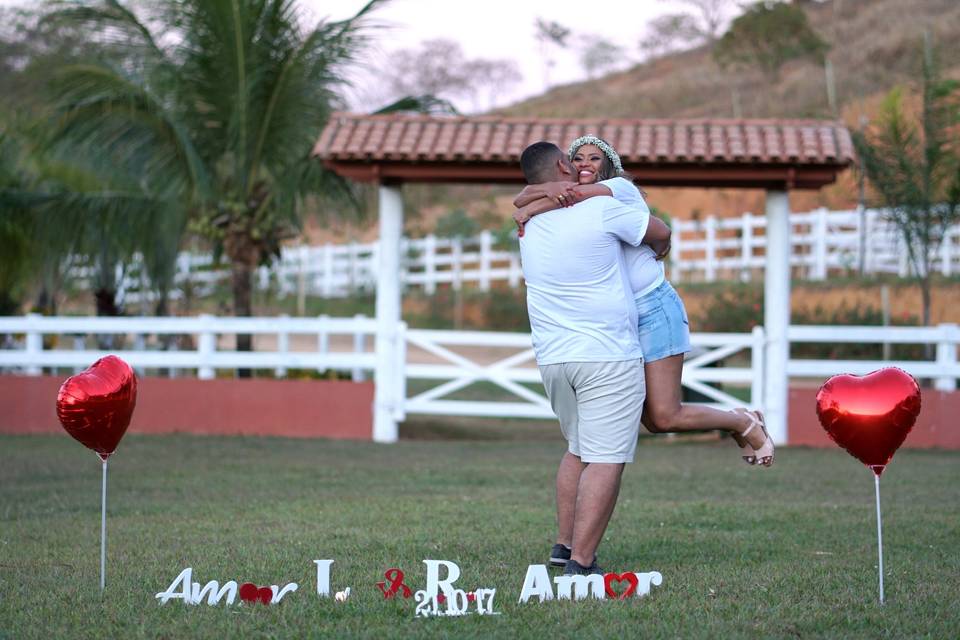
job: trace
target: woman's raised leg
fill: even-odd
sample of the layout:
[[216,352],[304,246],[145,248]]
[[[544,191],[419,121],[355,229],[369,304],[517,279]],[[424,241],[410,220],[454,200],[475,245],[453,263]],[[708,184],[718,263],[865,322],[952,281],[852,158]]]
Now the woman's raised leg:
[[[657,433],[674,433],[709,430],[722,430],[730,432],[737,439],[740,446],[748,445],[754,449],[760,449],[767,439],[762,429],[749,429],[755,420],[746,412],[726,411],[704,406],[681,403],[681,382],[683,355],[680,354],[645,363],[646,397],[643,424],[651,431]],[[746,432],[745,438],[740,436]]]

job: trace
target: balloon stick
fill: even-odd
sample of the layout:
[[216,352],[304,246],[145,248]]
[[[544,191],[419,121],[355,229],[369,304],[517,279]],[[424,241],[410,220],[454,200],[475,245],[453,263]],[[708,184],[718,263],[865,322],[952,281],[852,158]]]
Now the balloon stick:
[[105,586],[106,554],[106,511],[107,489],[107,459],[102,460],[102,502],[101,525],[101,551],[100,574],[100,583],[101,593],[103,593]]
[[879,595],[880,605],[884,604],[883,566],[882,528],[881,512],[880,505],[880,478],[879,474],[875,473],[875,490],[876,500],[877,522],[878,547],[879,561]]

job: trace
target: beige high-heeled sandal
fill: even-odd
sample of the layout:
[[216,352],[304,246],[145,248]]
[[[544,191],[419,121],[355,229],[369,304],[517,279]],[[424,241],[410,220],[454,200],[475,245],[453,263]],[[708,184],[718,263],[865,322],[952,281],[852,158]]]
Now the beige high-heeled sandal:
[[753,415],[744,407],[734,408],[728,411],[736,414],[745,413],[752,422],[743,433],[731,432],[732,437],[743,452],[741,456],[742,460],[747,464],[752,465],[756,465],[756,452],[744,437],[759,423]]
[[[774,463],[775,451],[774,445],[766,429],[764,417],[760,411],[751,411],[741,408],[733,411],[741,411],[750,418],[751,424],[740,435],[746,444],[746,448],[748,448],[754,453],[753,462],[748,462],[749,464],[758,465],[769,467]],[[764,442],[759,449],[753,449],[746,440],[746,436],[757,426],[761,428],[765,437]],[[746,461],[748,456],[743,456]]]
[[755,450],[756,456],[756,463],[765,467],[769,467],[773,465],[775,454],[775,448],[773,442],[766,429],[764,417],[760,411],[753,411],[754,415],[759,419],[759,423],[765,436],[765,440],[760,449]]

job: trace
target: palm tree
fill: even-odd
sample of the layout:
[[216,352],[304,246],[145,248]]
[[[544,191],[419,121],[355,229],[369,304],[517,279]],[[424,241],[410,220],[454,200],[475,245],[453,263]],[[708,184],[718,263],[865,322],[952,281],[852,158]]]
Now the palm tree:
[[[298,233],[305,199],[312,193],[329,198],[350,197],[349,185],[310,159],[311,149],[330,113],[338,106],[345,66],[355,62],[369,40],[366,16],[385,0],[371,0],[355,15],[343,21],[325,21],[306,27],[293,0],[159,0],[148,5],[97,0],[57,3],[47,19],[52,24],[82,25],[102,47],[102,59],[66,66],[55,82],[59,118],[58,139],[78,147],[95,148],[141,181],[145,193],[160,200],[178,200],[189,217],[192,229],[208,238],[231,262],[234,314],[242,317],[252,315],[252,273],[278,251],[282,241]],[[250,336],[238,336],[238,350],[251,349]]]

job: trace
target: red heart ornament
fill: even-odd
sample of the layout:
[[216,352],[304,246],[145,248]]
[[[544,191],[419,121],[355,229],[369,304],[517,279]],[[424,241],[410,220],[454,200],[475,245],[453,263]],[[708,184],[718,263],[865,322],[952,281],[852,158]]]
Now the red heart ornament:
[[[638,587],[638,579],[636,575],[630,572],[619,574],[610,572],[604,575],[605,592],[608,597],[615,599],[626,599],[635,593]],[[613,586],[614,582],[620,583],[625,581],[629,584],[622,594],[618,595]]]
[[253,583],[248,582],[240,585],[238,592],[241,601],[254,603],[258,601],[264,604],[271,604],[273,597],[273,593],[271,587],[260,587]]
[[831,439],[870,468],[879,476],[913,427],[921,409],[921,394],[919,386],[912,376],[899,368],[889,367],[871,373],[863,377],[846,374],[831,377],[821,387],[816,396],[816,409],[819,420]]
[[119,358],[111,355],[100,359],[84,371],[67,379],[59,389],[56,406],[58,418],[66,432],[105,460],[113,453],[128,428],[136,403],[137,387],[137,378],[128,364]]

